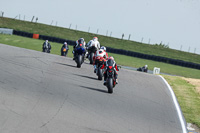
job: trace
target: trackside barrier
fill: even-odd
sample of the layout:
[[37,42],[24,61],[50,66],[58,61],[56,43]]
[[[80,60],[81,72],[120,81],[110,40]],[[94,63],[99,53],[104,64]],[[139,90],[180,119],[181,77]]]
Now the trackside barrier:
[[[162,62],[175,65],[191,68],[198,69],[200,70],[200,64],[189,62],[184,61],[175,59],[173,59],[165,57],[158,56],[145,54],[136,52],[130,51],[119,49],[118,49],[107,47],[107,52],[119,54],[128,56],[140,58],[145,59],[161,62]],[[75,41],[63,39],[49,36],[43,35],[39,35],[39,39],[52,41],[53,42],[62,43],[66,42],[70,45],[75,45],[76,43]],[[13,30],[13,34],[21,36],[28,37],[32,38],[33,37],[33,33],[30,33],[22,31]]]
[[[47,40],[54,42],[61,43],[67,42],[69,45],[75,45],[76,42],[74,41],[63,39],[49,36],[36,34],[35,33],[36,39],[38,35],[38,39]],[[13,30],[13,34],[16,35],[17,35],[25,37],[34,38],[34,34],[32,33],[30,33],[22,31]]]
[[1,28],[0,29],[0,33],[3,34],[7,34],[12,35],[13,33],[13,29]]
[[35,39],[39,39],[39,34],[33,34],[33,38]]

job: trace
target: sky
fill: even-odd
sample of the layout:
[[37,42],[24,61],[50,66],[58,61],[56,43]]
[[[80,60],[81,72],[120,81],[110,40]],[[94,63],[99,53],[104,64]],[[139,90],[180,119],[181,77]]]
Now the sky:
[[22,20],[31,21],[33,16],[38,17],[38,22],[41,23],[50,24],[68,28],[75,29],[95,33],[101,34],[119,38],[124,34],[124,39],[128,39],[130,34],[130,39],[135,41],[153,44],[157,43],[158,44],[162,43],[169,46],[170,48],[200,54],[200,0],[33,0],[0,0],[0,16],[2,11],[6,17],[19,19],[19,13]]

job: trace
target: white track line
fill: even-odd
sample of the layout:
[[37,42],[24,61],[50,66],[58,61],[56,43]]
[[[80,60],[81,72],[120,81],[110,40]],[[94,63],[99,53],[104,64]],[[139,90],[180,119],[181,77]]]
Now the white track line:
[[165,79],[160,75],[159,75],[163,80],[167,86],[170,92],[174,103],[178,114],[179,118],[182,128],[183,133],[188,133],[187,130],[184,118],[183,117],[181,110],[175,95],[171,87]]

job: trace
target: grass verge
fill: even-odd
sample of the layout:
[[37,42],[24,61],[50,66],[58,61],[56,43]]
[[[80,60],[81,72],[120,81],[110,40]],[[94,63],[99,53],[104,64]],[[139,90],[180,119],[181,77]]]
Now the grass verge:
[[168,82],[173,89],[174,92],[180,105],[182,111],[185,118],[188,123],[192,123],[196,125],[200,128],[200,94],[197,92],[196,87],[196,86],[191,84],[187,81],[182,78],[183,77],[172,76],[162,75]]

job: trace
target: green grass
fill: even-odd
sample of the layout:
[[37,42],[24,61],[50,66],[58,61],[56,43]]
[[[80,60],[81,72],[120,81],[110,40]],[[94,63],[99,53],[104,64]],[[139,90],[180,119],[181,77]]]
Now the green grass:
[[[183,67],[178,66],[164,63],[148,60],[137,58],[132,57],[128,56],[115,54],[111,53],[108,53],[109,56],[113,56],[118,64],[121,65],[133,67],[137,67],[136,68],[146,65],[144,64],[148,64],[150,70],[153,70],[154,67],[158,67],[161,68],[161,72],[171,74],[176,75],[193,78],[197,78],[200,79],[200,76],[199,71],[200,70]],[[13,35],[6,35],[0,34],[0,43],[6,44],[19,47],[35,50],[40,51],[42,51],[42,45],[44,41],[42,40],[35,39],[22,37]],[[51,53],[54,54],[60,55],[60,49],[62,45],[63,44],[51,42],[52,48]],[[67,56],[72,57],[72,46],[69,46],[70,49]]]
[[[29,38],[17,36],[15,35],[6,35],[0,34],[0,43],[1,43],[13,46],[24,48],[30,49],[38,51],[42,51],[42,44],[45,42],[42,40]],[[60,52],[62,44],[58,43],[54,43],[50,42],[52,47],[51,54],[55,54],[60,55]],[[72,57],[72,48],[73,50],[72,46],[69,46],[68,56],[71,57]]]
[[53,26],[37,23],[33,23],[25,21],[21,21],[8,18],[1,18],[0,16],[0,27],[8,28],[12,28],[12,29],[24,31],[32,33],[34,33],[51,36],[72,40],[76,40],[81,37],[84,37],[87,42],[95,36],[98,36],[101,45],[112,47],[119,49],[123,49],[142,53],[146,54],[153,55],[161,56],[176,59],[178,59],[191,62],[198,63],[200,64],[200,55],[184,52],[167,48],[160,46],[146,44],[133,41],[123,40],[115,38],[92,34],[90,33],[80,31],[72,30],[65,28]]
[[194,85],[193,85],[189,83],[185,80],[180,77],[170,76],[163,75],[164,77],[168,82],[173,89],[174,92],[180,105],[182,111],[185,118],[188,123],[192,123],[200,127],[200,96],[196,90]]

